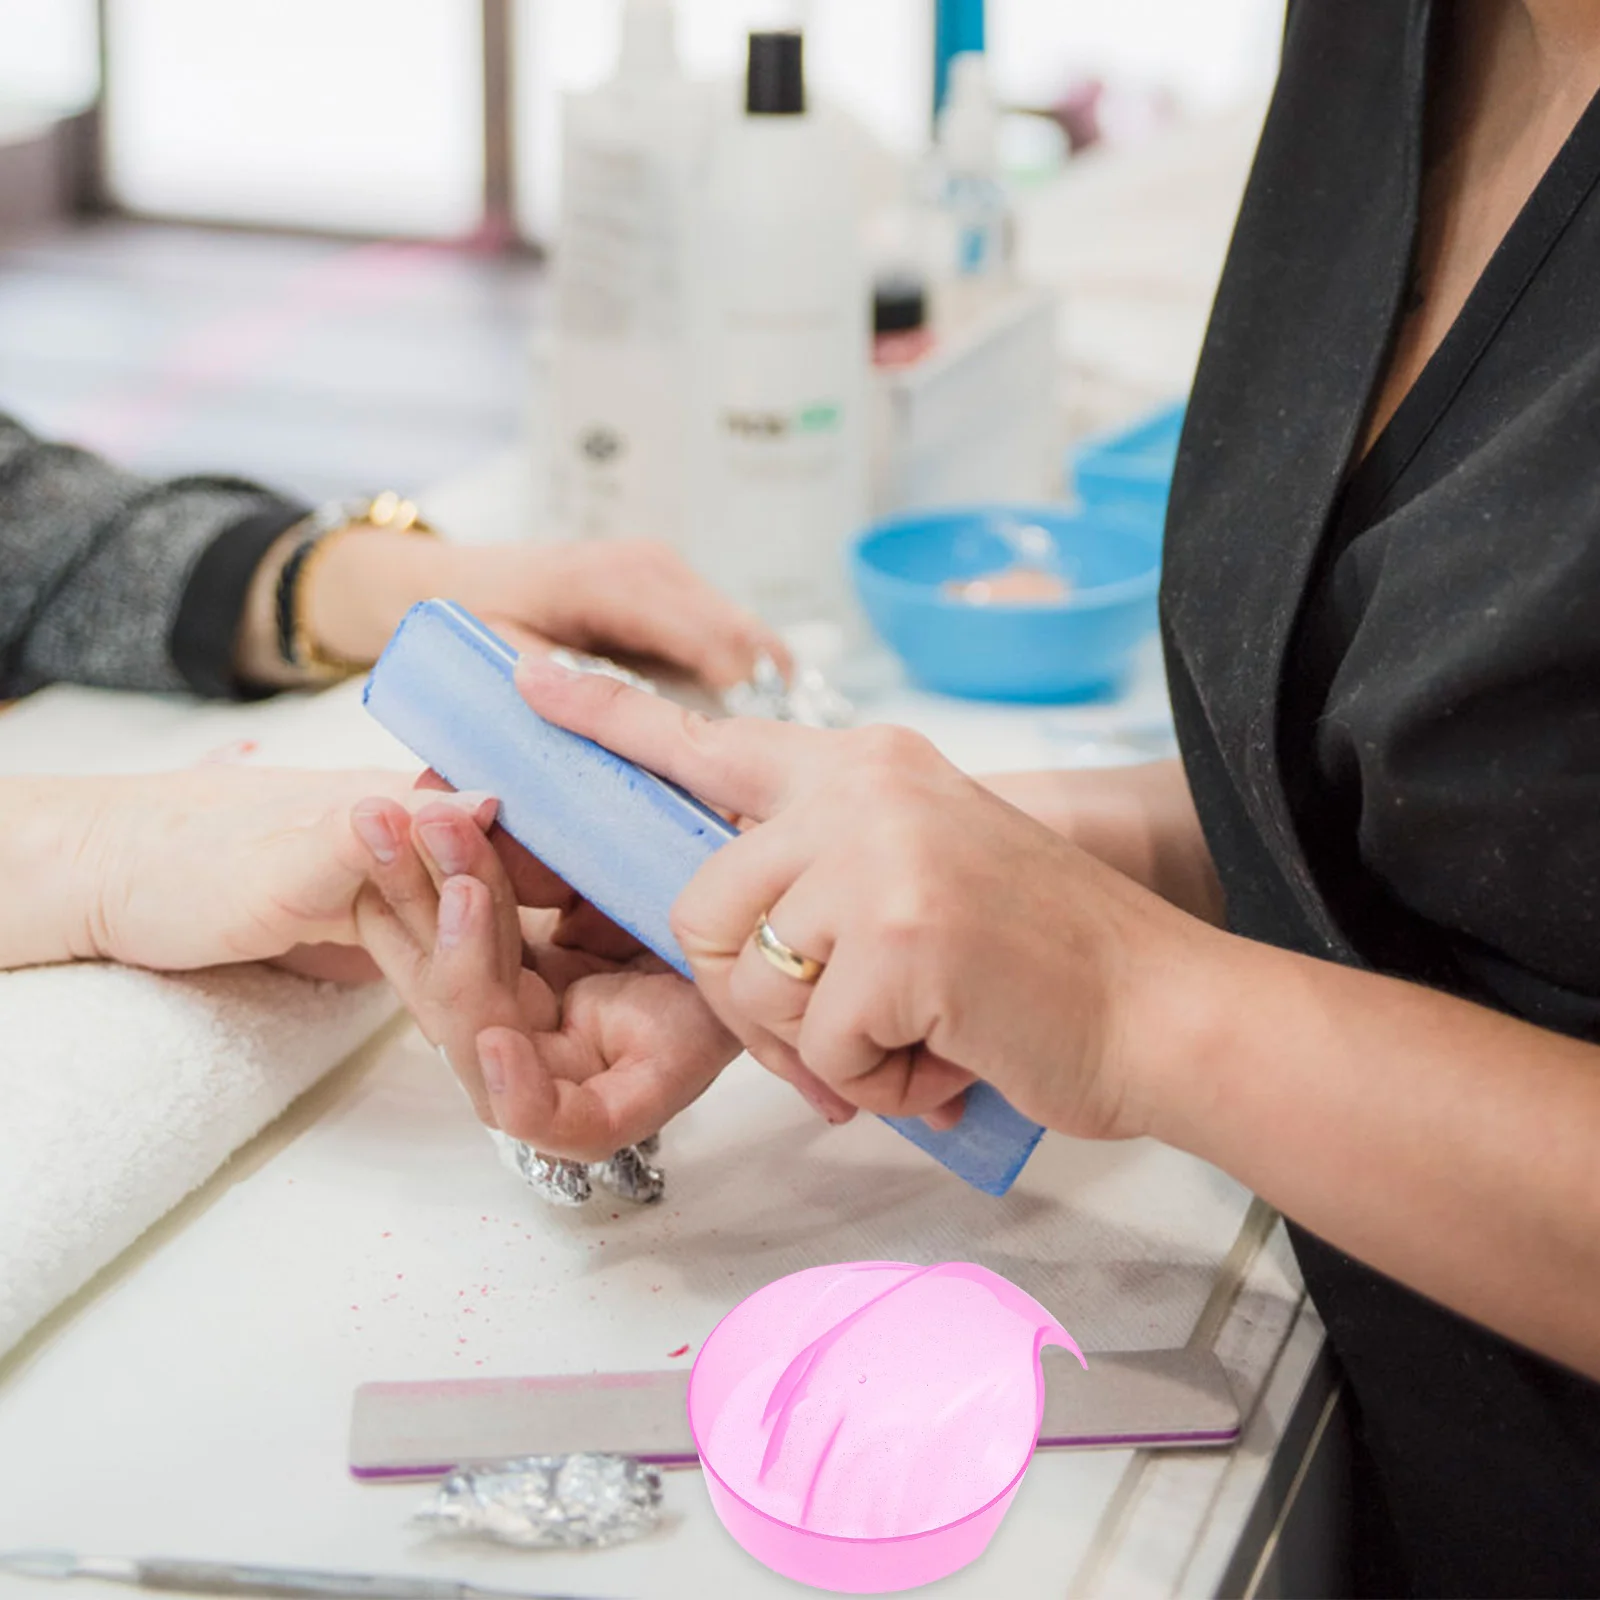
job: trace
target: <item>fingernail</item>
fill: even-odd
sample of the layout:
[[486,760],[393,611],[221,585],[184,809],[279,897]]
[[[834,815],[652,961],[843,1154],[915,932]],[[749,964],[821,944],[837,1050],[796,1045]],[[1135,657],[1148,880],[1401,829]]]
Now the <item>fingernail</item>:
[[399,851],[399,839],[387,816],[374,806],[363,803],[352,812],[352,825],[358,836],[377,860],[383,864],[390,864],[396,859]]
[[841,1119],[841,1114],[835,1103],[823,1094],[818,1087],[802,1080],[796,1086],[801,1094],[816,1112],[831,1124],[837,1124]]
[[531,653],[523,653],[519,657],[516,669],[516,675],[534,682],[568,682],[584,675],[548,656]]
[[478,1048],[481,1074],[486,1088],[493,1097],[504,1093],[507,1079],[507,1066],[500,1049],[496,1043],[479,1043]]
[[458,945],[464,933],[470,907],[470,891],[465,883],[452,879],[444,885],[441,893],[437,921],[437,942],[441,947],[450,948]]
[[445,874],[456,874],[465,871],[469,857],[468,849],[459,836],[454,823],[443,819],[419,821],[418,830],[421,841],[436,864]]
[[495,796],[486,791],[469,790],[456,792],[441,792],[435,796],[436,803],[447,805],[477,819],[486,807],[498,810],[499,802]]

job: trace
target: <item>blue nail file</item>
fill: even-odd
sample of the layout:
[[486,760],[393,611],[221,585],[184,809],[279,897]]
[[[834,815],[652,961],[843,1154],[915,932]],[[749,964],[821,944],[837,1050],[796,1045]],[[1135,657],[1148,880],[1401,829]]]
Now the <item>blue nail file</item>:
[[[523,701],[514,684],[515,651],[460,606],[432,599],[411,608],[370,676],[363,699],[374,718],[457,789],[487,790],[500,800],[500,824],[521,844],[606,915],[687,977],[691,970],[669,927],[670,908],[704,861],[737,831],[686,792],[592,742],[540,719]],[[934,1133],[919,1118],[884,1119],[900,1133],[980,1191],[1000,1196],[1009,1189],[1044,1132],[983,1083],[969,1089],[963,1118],[954,1130]]]

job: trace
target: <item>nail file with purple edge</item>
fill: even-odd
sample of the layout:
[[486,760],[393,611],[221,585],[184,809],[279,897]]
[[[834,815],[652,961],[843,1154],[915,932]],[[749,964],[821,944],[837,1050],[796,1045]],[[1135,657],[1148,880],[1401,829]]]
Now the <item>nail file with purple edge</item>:
[[[669,927],[669,910],[702,863],[737,831],[688,793],[592,742],[539,718],[525,703],[514,685],[515,651],[460,606],[432,599],[411,608],[370,676],[363,700],[376,720],[456,788],[488,791],[500,800],[499,822],[514,838],[595,906],[686,977],[691,970]],[[974,1188],[998,1196],[1009,1190],[1044,1131],[981,1082],[967,1091],[965,1115],[954,1129],[937,1133],[918,1118],[884,1120]]]

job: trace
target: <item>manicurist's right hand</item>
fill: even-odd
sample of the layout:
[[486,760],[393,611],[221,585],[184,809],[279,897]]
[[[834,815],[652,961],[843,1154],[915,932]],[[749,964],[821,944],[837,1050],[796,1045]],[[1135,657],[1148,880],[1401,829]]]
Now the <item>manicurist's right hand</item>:
[[805,1073],[856,1107],[891,1117],[920,1116],[947,1128],[960,1119],[966,1088],[981,1078],[1037,1122],[1077,1136],[1121,1138],[1148,1132],[1169,1095],[1164,1037],[1202,1017],[1209,973],[1228,952],[1228,937],[1063,838],[956,768],[925,739],[902,728],[834,732],[751,719],[711,721],[621,683],[524,657],[517,686],[536,713],[664,777],[749,824],[706,861],[672,908],[672,927],[708,1006],[757,1059],[790,1081]]

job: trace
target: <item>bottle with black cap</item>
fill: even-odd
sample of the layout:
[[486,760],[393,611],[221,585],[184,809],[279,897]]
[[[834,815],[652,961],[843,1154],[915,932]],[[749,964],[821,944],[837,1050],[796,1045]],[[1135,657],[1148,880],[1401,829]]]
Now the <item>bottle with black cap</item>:
[[803,60],[803,35],[798,31],[753,32],[749,37],[745,106],[746,115],[803,116],[807,110]]
[[703,492],[698,554],[705,572],[778,625],[824,618],[849,624],[854,617],[845,570],[845,544],[867,515],[867,386],[871,355],[871,301],[861,244],[859,210],[844,140],[826,112],[809,103],[799,31],[752,32],[742,112],[721,129],[713,152],[700,260]]

